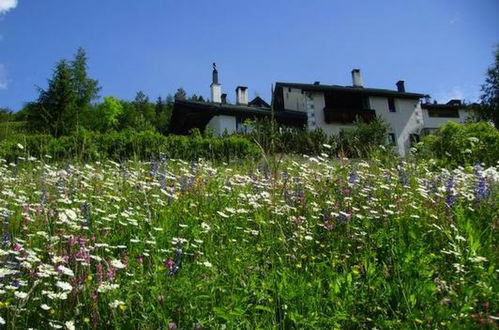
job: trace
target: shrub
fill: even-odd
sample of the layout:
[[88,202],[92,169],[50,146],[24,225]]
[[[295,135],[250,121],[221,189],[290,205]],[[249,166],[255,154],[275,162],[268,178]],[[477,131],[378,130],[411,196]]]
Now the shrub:
[[[280,153],[303,154],[314,156],[326,152],[333,155],[342,155],[355,158],[369,158],[372,152],[385,152],[385,148],[379,148],[387,145],[388,124],[381,119],[377,118],[374,121],[367,123],[360,120],[356,121],[353,128],[341,131],[339,135],[329,135],[319,128],[312,130],[284,127],[266,120],[254,122],[250,138],[254,140],[267,153],[274,151]],[[328,149],[324,148],[324,145],[332,146]]]
[[499,159],[499,131],[491,125],[485,122],[461,124],[451,121],[441,127],[435,134],[424,137],[417,147],[419,155],[425,158],[432,158],[437,160],[438,165],[445,166],[474,165],[480,161],[493,167]]
[[63,159],[76,158],[87,161],[109,158],[114,160],[129,159],[137,159],[148,160],[163,155],[168,158],[176,158],[188,160],[194,160],[201,158],[217,161],[228,161],[238,158],[255,158],[259,156],[260,152],[257,146],[246,138],[235,136],[224,137],[180,136],[165,136],[153,131],[138,131],[129,130],[118,132],[100,133],[81,130],[72,135],[56,138],[49,135],[26,135],[21,138],[10,139],[0,142],[0,157],[12,162],[21,157],[30,157],[43,158],[46,154],[55,159]]

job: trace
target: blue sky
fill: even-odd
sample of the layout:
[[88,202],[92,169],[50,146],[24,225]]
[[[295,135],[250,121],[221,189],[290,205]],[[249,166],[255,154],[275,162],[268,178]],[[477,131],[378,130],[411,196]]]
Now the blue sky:
[[0,105],[17,111],[26,102],[36,99],[36,86],[45,87],[56,62],[62,58],[71,58],[78,46],[84,47],[89,57],[90,75],[99,80],[102,87],[101,96],[113,95],[123,99],[132,99],[138,90],[142,90],[153,99],[173,93],[181,86],[190,94],[195,93],[208,97],[212,62],[218,63],[223,91],[234,101],[234,90],[237,85],[249,86],[250,98],[258,94],[269,100],[272,82],[281,81],[309,83],[316,81],[326,84],[351,85],[350,69],[361,68],[364,86],[395,89],[396,80],[405,80],[407,91],[428,93],[442,103],[450,98],[464,98],[473,102],[478,98],[487,67],[492,64],[494,46],[499,43],[499,0],[346,1],[326,0],[254,0],[250,1],[216,0],[205,1],[149,0],[0,0]]

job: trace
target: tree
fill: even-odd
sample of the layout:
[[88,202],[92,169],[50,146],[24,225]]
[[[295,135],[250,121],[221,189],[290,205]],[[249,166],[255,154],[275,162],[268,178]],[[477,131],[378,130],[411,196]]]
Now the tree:
[[139,116],[143,121],[152,125],[154,123],[156,115],[154,104],[149,101],[149,97],[140,90],[136,95],[134,102],[135,107],[136,111]]
[[484,83],[481,88],[482,93],[481,98],[481,116],[483,119],[490,120],[494,123],[496,128],[499,128],[499,46],[498,44],[495,54],[495,62],[492,66],[488,68],[486,79]]
[[95,112],[94,116],[96,117],[96,126],[99,130],[104,131],[117,128],[119,123],[119,118],[123,112],[123,105],[119,100],[112,96],[104,97],[104,101],[95,107]]
[[168,97],[165,101],[160,97],[158,97],[155,107],[156,115],[156,119],[155,124],[157,129],[160,133],[165,134],[168,132],[169,128],[172,111],[172,106],[171,102],[168,102]]
[[14,117],[12,111],[7,108],[0,108],[0,122],[4,122],[11,121]]
[[30,105],[29,109],[28,118],[29,126],[36,131],[45,131],[57,137],[63,135],[71,133],[74,129],[76,125],[77,94],[76,94],[73,81],[73,76],[71,68],[67,61],[61,60],[56,66],[53,76],[49,81],[47,90],[40,89],[40,94],[37,102]]
[[174,96],[174,99],[177,100],[186,100],[187,96],[186,91],[182,88],[178,88]]
[[85,50],[80,47],[76,53],[74,59],[71,63],[71,68],[73,76],[72,79],[77,99],[76,102],[76,125],[79,126],[79,115],[86,110],[90,104],[92,100],[96,99],[101,88],[98,86],[98,81],[88,77],[87,72],[87,58]]
[[91,101],[97,98],[100,88],[97,81],[89,78],[87,74],[87,61],[86,54],[83,48],[79,48],[75,56],[73,61],[69,62],[63,60],[57,63],[55,70],[46,90],[39,88],[39,96],[37,101],[26,106],[26,118],[28,122],[28,127],[35,131],[46,132],[58,136],[70,134],[80,126],[81,118],[81,114],[90,112],[91,105]]

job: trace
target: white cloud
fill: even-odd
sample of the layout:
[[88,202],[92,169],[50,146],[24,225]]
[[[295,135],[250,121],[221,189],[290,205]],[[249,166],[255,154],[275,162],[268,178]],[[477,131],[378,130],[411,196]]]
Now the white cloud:
[[6,69],[4,64],[0,64],[0,90],[3,89],[7,89],[8,84],[7,83],[7,74]]
[[18,0],[0,0],[0,14],[6,13],[7,12],[12,9],[16,8],[18,3]]

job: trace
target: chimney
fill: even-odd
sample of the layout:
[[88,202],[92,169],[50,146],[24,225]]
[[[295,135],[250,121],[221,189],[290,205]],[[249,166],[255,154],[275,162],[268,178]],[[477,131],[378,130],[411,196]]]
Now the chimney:
[[210,86],[211,92],[211,98],[212,102],[218,103],[222,103],[221,92],[221,86],[219,83],[218,77],[218,73],[215,62],[214,64],[213,62],[212,82]]
[[359,69],[356,69],[352,70],[352,78],[353,86],[356,87],[363,87],[362,80],[361,76],[360,71]]
[[397,88],[397,91],[403,93],[405,93],[405,85],[403,80],[399,80],[396,84]]
[[227,104],[227,95],[228,94],[224,93],[222,94],[221,95],[221,103],[223,104]]
[[236,104],[239,105],[248,105],[248,88],[243,86],[238,86],[236,89]]

